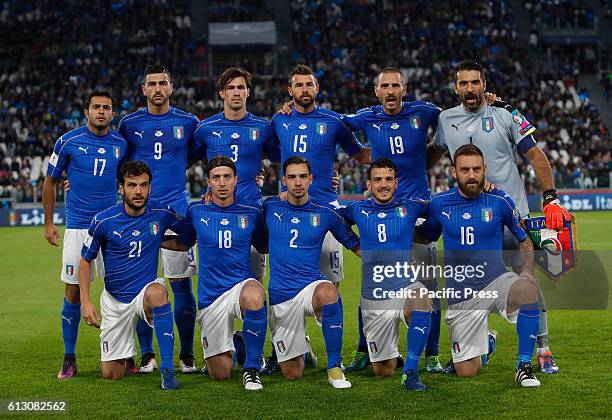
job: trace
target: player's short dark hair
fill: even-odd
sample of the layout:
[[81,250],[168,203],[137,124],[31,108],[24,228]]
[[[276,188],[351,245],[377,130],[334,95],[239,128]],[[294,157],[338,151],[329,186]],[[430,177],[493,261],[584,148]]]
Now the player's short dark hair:
[[229,157],[225,156],[218,156],[208,161],[207,172],[207,176],[210,177],[210,174],[213,169],[219,167],[229,167],[233,172],[234,176],[236,176],[236,166],[234,162]]
[[149,175],[149,183],[152,179],[152,173],[149,167],[145,162],[141,161],[128,161],[122,165],[119,171],[118,176],[118,181],[120,185],[124,185],[127,177],[136,177],[145,174]]
[[402,84],[405,85],[406,83],[402,72],[397,67],[390,66],[386,67],[385,67],[378,72],[374,80],[374,86],[378,86],[379,81],[381,74],[392,73],[396,73],[400,74],[400,79]]
[[375,160],[368,169],[367,174],[368,180],[371,180],[371,174],[373,169],[380,168],[389,168],[393,170],[396,178],[397,176],[397,169],[395,165],[390,159],[386,158],[380,158],[376,160]]
[[147,65],[145,68],[142,80],[142,86],[143,84],[144,86],[146,77],[150,74],[158,74],[162,73],[167,75],[168,77],[169,82],[172,83],[172,79],[171,74],[165,66],[157,64],[155,65]]
[[456,161],[459,156],[478,156],[482,157],[484,162],[484,157],[482,151],[476,146],[472,144],[465,144],[458,148],[455,152],[453,156],[453,166],[456,166]]
[[84,109],[88,110],[92,100],[94,96],[95,97],[106,97],[110,99],[111,101],[111,106],[114,107],[114,101],[111,92],[108,90],[93,90],[95,91],[91,92],[89,96],[87,97]]
[[455,78],[457,78],[457,73],[460,71],[468,71],[472,70],[479,71],[481,76],[482,81],[485,81],[485,76],[484,69],[478,61],[471,59],[465,59],[460,62],[456,67]]
[[290,73],[288,79],[288,83],[290,87],[292,84],[292,79],[294,75],[312,75],[315,79],[315,80],[318,84],[318,81],[314,72],[312,68],[304,64],[297,64]]
[[309,175],[311,172],[311,167],[309,162],[304,157],[300,156],[292,156],[284,161],[283,166],[283,173],[285,173],[289,165],[292,165],[305,164],[307,167]]
[[252,85],[252,75],[246,70],[242,68],[238,67],[229,67],[217,78],[216,85],[217,91],[221,91],[234,79],[238,77],[243,77],[245,80],[247,88],[250,90]]

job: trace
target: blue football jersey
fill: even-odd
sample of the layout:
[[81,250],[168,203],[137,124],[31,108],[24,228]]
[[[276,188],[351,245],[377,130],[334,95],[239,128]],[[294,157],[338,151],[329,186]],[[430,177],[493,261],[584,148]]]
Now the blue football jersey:
[[[438,194],[432,198],[426,221],[421,227],[423,233],[429,240],[436,241],[443,234],[445,265],[453,268],[446,277],[446,286],[459,290],[467,288],[481,290],[506,271],[502,258],[502,243],[504,226],[509,228],[519,242],[526,239],[526,234],[520,223],[519,213],[512,199],[502,191],[496,190],[492,193],[483,192],[478,197],[471,199],[462,196],[455,187],[447,192]],[[462,299],[449,299],[450,304]],[[469,274],[466,267],[472,267]]]
[[372,152],[372,160],[383,158],[390,158],[397,167],[397,175],[399,183],[396,193],[396,197],[402,199],[415,198],[429,200],[430,194],[427,172],[427,157],[428,129],[437,125],[438,116],[442,109],[430,103],[421,101],[403,102],[401,111],[395,115],[389,115],[384,112],[382,105],[361,109],[355,114],[345,116],[346,121],[353,130],[363,131],[369,142]]
[[[406,276],[401,272],[397,274],[395,269],[387,269],[388,272],[393,271],[392,275],[386,275],[383,280],[378,272],[383,272],[385,267],[396,267],[398,263],[406,266],[411,263],[412,245],[416,220],[426,213],[428,202],[420,200],[394,200],[384,205],[376,203],[373,199],[355,201],[339,210],[349,225],[355,224],[359,230],[360,243],[362,262],[362,297],[371,300],[377,298],[374,289],[379,288],[386,290],[398,290],[407,286],[412,282],[413,276]],[[413,274],[409,270],[407,274]]]
[[117,300],[124,303],[129,303],[138,295],[145,285],[157,278],[157,273],[159,250],[166,230],[170,229],[180,232],[183,228],[175,213],[159,203],[148,202],[143,214],[137,217],[129,216],[125,211],[123,202],[98,213],[93,220],[89,228],[89,235],[85,241],[81,253],[82,257],[89,261],[94,260],[100,250],[102,253],[105,269],[105,289]]
[[111,131],[103,136],[98,136],[91,132],[86,125],[65,133],[57,140],[47,168],[47,176],[56,180],[60,178],[64,170],[70,183],[70,190],[66,197],[66,227],[70,229],[87,229],[95,215],[99,212],[116,204],[118,187],[117,182],[117,172],[127,153],[127,141],[118,134]]
[[272,120],[272,125],[279,140],[280,146],[281,163],[293,156],[301,156],[307,159],[311,166],[311,172],[313,176],[313,182],[309,190],[309,196],[315,201],[329,203],[337,200],[338,194],[332,187],[332,179],[334,172],[334,162],[336,154],[336,145],[339,144],[348,155],[353,155],[360,151],[363,147],[353,134],[341,115],[334,112],[317,106],[314,111],[307,113],[299,113],[294,109],[290,115],[276,114]]
[[146,108],[127,115],[120,120],[118,130],[128,142],[130,151],[128,159],[144,161],[150,168],[153,175],[150,198],[165,205],[169,205],[183,217],[187,208],[186,175],[188,160],[188,153],[191,146],[193,134],[199,121],[197,117],[184,111],[171,107],[168,113],[161,115],[150,114]]
[[262,212],[260,208],[246,203],[238,199],[233,204],[227,207],[220,207],[212,202],[206,205],[202,201],[191,203],[187,212],[186,224],[192,227],[191,238],[181,235],[181,241],[190,246],[197,240],[198,252],[198,309],[204,309],[214,302],[217,298],[237,284],[246,279],[255,277],[251,269],[250,254],[252,243],[258,250],[265,250],[267,246],[267,236]]
[[276,136],[269,121],[247,113],[245,117],[237,121],[227,120],[222,112],[200,122],[195,130],[193,148],[199,158],[203,157],[210,160],[218,156],[229,156],[236,165],[238,180],[236,196],[251,203],[261,203],[261,192],[254,179],[260,172],[262,156],[265,152],[266,157],[272,161],[280,161],[280,152]]
[[276,197],[272,197],[264,202],[264,215],[270,238],[269,243],[270,276],[269,289],[270,304],[278,304],[294,297],[306,286],[316,280],[325,279],[320,270],[320,254],[326,232],[331,231],[335,238],[347,248],[354,249],[359,243],[359,239],[348,226],[341,215],[329,205],[315,203],[311,201],[301,206],[295,206]]

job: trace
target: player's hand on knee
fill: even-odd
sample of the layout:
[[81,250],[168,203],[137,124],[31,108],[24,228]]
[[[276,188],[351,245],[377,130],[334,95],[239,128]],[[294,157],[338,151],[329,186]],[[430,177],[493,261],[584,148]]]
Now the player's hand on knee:
[[61,239],[61,238],[58,231],[56,227],[56,226],[52,223],[45,225],[45,234],[44,232],[45,237],[49,244],[56,246],[58,246]]
[[496,188],[495,185],[496,184],[491,183],[485,179],[483,190],[486,192],[490,192],[494,190]]
[[292,112],[292,108],[294,103],[293,100],[289,100],[291,101],[284,102],[282,106],[279,108],[278,113],[285,115],[290,115]]
[[83,319],[87,325],[95,327],[100,329],[100,323],[101,319],[95,307],[90,301],[86,303],[82,303],[81,308],[82,315]]
[[67,193],[70,191],[70,183],[68,179],[65,179],[63,183],[63,188],[66,194]]
[[495,93],[488,92],[484,92],[484,97],[488,105],[492,105],[496,100],[502,100],[502,98],[497,96]]

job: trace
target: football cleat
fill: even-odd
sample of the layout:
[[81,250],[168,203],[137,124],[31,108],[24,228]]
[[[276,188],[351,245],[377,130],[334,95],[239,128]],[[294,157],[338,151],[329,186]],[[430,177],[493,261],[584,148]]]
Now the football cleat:
[[352,356],[352,360],[350,364],[346,368],[347,372],[359,371],[364,369],[371,364],[368,353],[359,351],[353,351]]
[[179,357],[179,367],[181,372],[184,373],[197,373],[198,370],[196,366],[195,367],[194,359],[193,355],[189,354],[180,354]]
[[304,362],[305,366],[314,368],[315,369],[317,368],[318,360],[314,352],[310,341],[309,336],[305,336],[305,338],[308,350],[304,355]]
[[440,362],[440,358],[439,355],[434,355],[436,356],[431,355],[433,356],[427,356],[425,357],[426,365],[426,371],[430,373],[438,373],[443,371],[443,368]]
[[403,373],[401,383],[407,390],[412,391],[422,391],[428,389],[421,381],[418,374],[417,370],[409,370]]
[[243,376],[243,385],[246,390],[259,390],[264,389],[259,375],[259,373],[255,368],[244,369]]
[[134,358],[130,357],[125,360],[125,374],[128,375],[133,375],[138,373],[139,371],[135,363]]
[[551,352],[547,351],[537,357],[539,366],[542,373],[547,374],[555,374],[559,372],[559,368],[554,359]]
[[339,364],[332,368],[327,370],[328,376],[328,381],[332,387],[338,389],[342,389],[351,388],[352,384],[346,378]]
[[236,330],[233,335],[234,348],[238,348],[242,350],[238,351],[234,351],[233,358],[233,368],[238,364],[243,366],[246,358],[246,346],[243,335],[241,330]]
[[485,354],[484,353],[481,357],[482,366],[487,366],[489,365],[490,357],[495,353],[496,345],[496,341],[498,334],[499,333],[495,330],[489,330],[488,333],[488,339],[489,353]]
[[540,382],[533,373],[531,363],[529,362],[521,362],[516,370],[515,379],[518,384],[523,387],[536,387],[540,386]]
[[77,374],[77,368],[76,359],[75,355],[65,355],[62,367],[57,376],[58,379],[63,380],[69,379]]
[[261,369],[260,374],[263,375],[270,375],[276,373],[280,371],[280,366],[278,362],[277,357],[275,353],[273,353],[267,360],[264,367]]
[[176,379],[174,369],[165,368],[160,370],[162,379],[161,388],[164,390],[171,390],[179,388],[179,384]]
[[452,360],[450,361],[449,361],[442,371],[444,373],[450,375],[455,375],[456,373],[455,365],[454,364]]
[[152,373],[158,366],[155,359],[155,355],[156,354],[148,352],[150,353],[146,353],[142,356],[140,364],[139,373]]

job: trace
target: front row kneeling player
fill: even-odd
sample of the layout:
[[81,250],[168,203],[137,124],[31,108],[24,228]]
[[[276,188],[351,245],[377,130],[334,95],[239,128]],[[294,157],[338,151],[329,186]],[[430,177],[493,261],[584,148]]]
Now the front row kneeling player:
[[[82,257],[79,264],[79,281],[82,316],[86,323],[100,328],[101,367],[103,379],[121,379],[126,372],[126,360],[136,354],[135,335],[136,320],[143,320],[154,328],[161,355],[161,387],[166,390],[178,388],[173,365],[174,339],[174,318],[167,291],[162,281],[156,280],[160,245],[165,247],[164,232],[168,229],[181,230],[181,223],[173,212],[154,203],[148,203],[152,174],[147,165],[139,161],[131,161],[122,166],[119,173],[119,191],[124,197],[122,203],[109,208],[97,214],[92,222],[81,252]],[[91,264],[101,250],[105,263],[105,287],[100,298],[101,325],[99,325],[100,316],[89,297]]]
[[345,246],[359,254],[359,240],[335,209],[326,204],[319,204],[309,200],[308,189],[312,182],[311,167],[304,157],[290,157],[284,162],[282,182],[287,186],[287,200],[283,201],[276,197],[264,201],[264,216],[269,231],[270,277],[269,287],[270,307],[270,335],[276,351],[281,370],[285,378],[292,380],[301,378],[304,367],[304,353],[309,350],[305,336],[306,316],[314,316],[322,328],[328,359],[328,380],[333,388],[350,388],[351,384],[345,377],[341,368],[341,358],[343,327],[343,311],[337,287],[320,273],[320,254],[325,236],[329,231]]
[[[398,182],[395,165],[390,159],[380,158],[370,166],[368,176],[368,188],[374,198],[350,203],[342,212],[347,222],[358,226],[361,244],[362,268],[362,288],[360,305],[363,321],[363,329],[373,370],[376,376],[392,376],[397,365],[400,320],[407,326],[407,354],[403,368],[402,383],[407,389],[419,391],[427,388],[421,381],[417,371],[419,359],[425,347],[431,324],[431,311],[432,303],[424,286],[411,275],[399,274],[390,269],[399,266],[408,266],[412,259],[412,242],[416,221],[427,209],[427,201],[411,199],[401,200],[394,197]],[[381,273],[391,271],[391,275],[382,277]]]
[[[435,242],[442,233],[444,241],[445,273],[447,268],[452,269],[452,275],[446,275],[446,289],[449,305],[446,315],[446,322],[449,330],[454,368],[459,377],[475,376],[482,366],[481,355],[493,351],[495,340],[488,340],[488,314],[493,311],[512,323],[516,323],[518,339],[518,357],[515,379],[518,384],[524,387],[538,387],[540,383],[532,372],[531,360],[533,356],[539,321],[538,288],[533,272],[533,245],[521,227],[518,212],[511,198],[499,189],[489,193],[483,192],[485,171],[484,159],[481,151],[474,145],[469,144],[459,147],[453,157],[452,175],[457,181],[457,187],[433,197],[426,221],[419,229],[425,238]],[[520,243],[520,249],[524,264],[522,273],[507,272],[502,259],[502,245],[504,225],[510,230]]]
[[180,236],[177,250],[187,250],[198,240],[198,320],[201,330],[201,337],[206,366],[211,378],[217,380],[225,380],[230,378],[233,363],[232,352],[236,352],[233,337],[235,319],[243,320],[243,337],[247,355],[244,362],[243,383],[246,390],[258,390],[263,388],[259,375],[267,328],[267,318],[264,289],[253,273],[250,259],[252,243],[262,255],[267,253],[267,236],[261,209],[253,206],[235,197],[234,192],[237,183],[236,166],[229,157],[221,156],[211,159],[208,165],[208,178],[212,200],[208,205],[203,201],[192,203],[187,210],[186,224],[191,227]]

